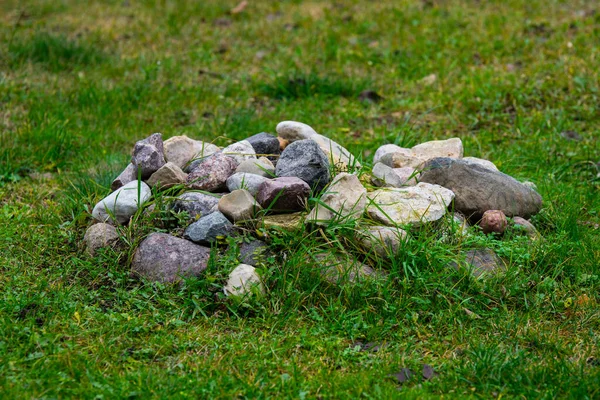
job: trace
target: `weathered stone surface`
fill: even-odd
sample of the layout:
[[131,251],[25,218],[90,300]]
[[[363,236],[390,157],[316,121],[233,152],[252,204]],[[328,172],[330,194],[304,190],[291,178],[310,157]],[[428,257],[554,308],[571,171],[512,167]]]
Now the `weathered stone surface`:
[[307,221],[319,224],[326,224],[333,220],[359,219],[366,209],[366,190],[355,175],[342,172],[333,178],[332,183],[321,197],[319,202],[307,216]]
[[218,207],[220,212],[232,221],[236,222],[253,219],[256,215],[262,208],[254,199],[252,195],[247,190],[239,189],[225,195],[219,200]]
[[407,234],[404,230],[395,227],[381,226],[370,226],[358,232],[357,237],[360,243],[366,250],[370,250],[379,256],[389,258],[394,257],[398,252],[402,243],[407,239]]
[[249,242],[244,242],[239,246],[240,258],[241,263],[250,265],[255,266],[263,262],[269,257],[273,255],[266,243],[260,240],[252,240]]
[[112,183],[110,189],[114,191],[120,188],[126,184],[137,180],[138,176],[138,172],[137,167],[130,163]]
[[[135,214],[139,207],[151,197],[151,190],[145,182],[133,181],[116,190],[96,204],[91,214],[97,221],[114,223],[113,216],[118,224],[124,224],[128,222],[131,217]],[[139,200],[138,197],[138,190],[139,192]]]
[[[248,173],[257,175],[262,176],[268,178],[275,178],[275,169],[272,163],[268,159],[264,158],[263,160],[252,159],[246,160],[239,164],[235,172],[238,173]],[[264,161],[268,161],[268,163]]]
[[192,160],[209,156],[219,151],[219,148],[213,144],[192,139],[184,135],[180,136],[175,136],[164,141],[164,152],[166,161],[173,163],[183,170]]
[[502,235],[504,233],[508,224],[507,219],[504,213],[500,210],[489,210],[484,213],[480,222],[480,226],[484,234],[494,233]]
[[381,163],[393,168],[401,168],[408,167],[417,169],[421,169],[425,162],[426,161],[411,154],[406,154],[403,152],[397,152],[393,153],[388,153],[383,155],[380,159],[380,163]]
[[256,159],[256,152],[252,146],[247,140],[243,140],[232,144],[226,147],[222,151],[224,155],[231,157],[239,164],[246,160],[252,159]]
[[226,156],[222,153],[216,153],[201,160],[197,164],[193,162],[194,168],[188,175],[186,182],[189,187],[193,189],[202,190],[213,192],[219,191],[225,189],[227,180],[235,171],[238,164],[233,158]]
[[106,223],[98,223],[89,227],[86,231],[84,237],[84,242],[86,245],[86,250],[89,255],[94,256],[99,249],[113,246],[118,240],[119,235],[115,227]]
[[306,124],[294,121],[282,121],[277,125],[276,129],[278,136],[291,142],[308,139],[315,141],[319,146],[328,156],[330,162],[340,168],[353,165],[357,167],[361,166],[360,164],[350,152],[342,146],[330,139],[317,133],[313,128]]
[[281,212],[287,212],[296,211],[304,209],[308,196],[310,192],[310,188],[306,182],[299,178],[291,177],[283,177],[264,181],[259,188],[256,197],[257,201],[263,208]]
[[542,206],[542,199],[539,194],[506,174],[460,160],[448,158],[437,158],[429,161],[424,167],[419,179],[420,181],[440,185],[453,191],[456,196],[454,204],[456,209],[468,217],[478,219],[488,210],[502,210],[506,216],[520,216],[526,218],[539,212]]
[[484,249],[475,249],[464,252],[460,255],[459,260],[450,263],[451,266],[457,269],[463,268],[470,272],[475,277],[486,277],[506,271],[506,266],[502,259],[496,255],[494,251],[485,247]]
[[287,214],[274,215],[266,216],[262,218],[262,227],[267,230],[279,230],[288,232],[292,232],[298,230],[302,227],[302,222],[304,214],[298,211],[297,213]]
[[170,283],[179,281],[183,277],[189,277],[198,276],[206,269],[210,254],[210,249],[197,245],[185,240],[163,233],[152,233],[145,239],[140,244],[134,255],[132,265],[132,272],[149,280],[165,283]]
[[154,133],[154,134],[145,139],[136,142],[132,154],[131,163],[137,168],[141,170],[142,179],[147,179],[156,171],[166,163],[164,156],[164,151],[162,138],[162,134],[158,133]]
[[331,251],[325,251],[321,253],[312,254],[312,262],[314,266],[327,281],[333,284],[341,285],[358,283],[370,278],[377,278],[383,276],[378,274],[370,267],[360,262],[350,254],[346,253],[338,253]]
[[417,145],[409,149],[398,147],[397,148],[389,147],[381,151],[378,161],[393,168],[411,167],[417,169],[421,169],[428,160],[439,157],[462,158],[463,154],[463,149],[462,142],[458,137],[445,140],[439,140],[427,142]]
[[219,211],[216,211],[206,216],[202,217],[197,221],[187,227],[184,233],[184,238],[196,243],[208,245],[223,239],[231,234],[234,228],[231,222]]
[[418,175],[415,168],[410,167],[396,168],[392,168],[382,163],[376,163],[372,170],[373,177],[372,182],[378,186],[397,187],[412,186],[417,184],[416,176]]
[[187,178],[187,174],[180,169],[177,165],[171,162],[167,162],[167,163],[160,168],[160,169],[153,173],[147,181],[147,184],[152,187],[156,186],[164,189],[172,187],[176,185],[185,183]]
[[302,179],[305,182],[318,194],[330,181],[329,164],[327,157],[315,142],[311,140],[299,140],[288,145],[281,155],[277,163],[276,172],[277,177],[294,177]]
[[404,152],[408,154],[412,153],[410,149],[406,149],[394,144],[386,144],[379,147],[376,151],[373,160],[373,165],[375,165],[381,161],[381,158],[387,154],[391,154],[399,152]]
[[409,224],[417,226],[426,223],[439,220],[446,214],[447,208],[454,198],[454,194],[449,190],[440,186],[424,183],[420,183],[415,186],[403,188],[398,188],[380,189],[367,194],[368,197],[371,201],[367,209],[369,216],[375,220],[391,226]]
[[492,162],[488,160],[475,157],[463,157],[462,160],[472,164],[477,164],[481,166],[495,171],[499,171],[495,164]]
[[239,189],[244,189],[251,193],[253,197],[256,196],[258,192],[260,185],[268,179],[265,177],[249,173],[235,173],[227,179],[226,184],[229,191],[232,192]]
[[264,287],[260,277],[253,266],[245,264],[240,264],[231,272],[224,288],[224,293],[228,296],[239,296],[250,295],[256,293],[264,293]]
[[280,144],[278,138],[272,135],[265,132],[262,132],[245,139],[250,143],[254,149],[257,155],[277,155],[281,153]]
[[185,192],[179,196],[173,203],[173,208],[175,212],[187,212],[191,220],[196,220],[213,212],[218,210],[219,197],[217,197],[198,192]]
[[533,224],[529,221],[523,218],[519,217],[514,217],[513,220],[514,226],[517,230],[522,232],[526,234],[530,238],[535,240],[540,238],[541,236]]

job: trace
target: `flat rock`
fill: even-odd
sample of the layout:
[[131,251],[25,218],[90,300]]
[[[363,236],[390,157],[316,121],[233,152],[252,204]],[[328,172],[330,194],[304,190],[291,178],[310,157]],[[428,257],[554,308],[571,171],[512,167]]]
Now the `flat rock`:
[[113,246],[118,240],[119,236],[116,228],[112,225],[105,223],[98,223],[89,227],[86,231],[84,237],[84,242],[86,245],[86,250],[89,255],[94,256],[99,249]]
[[437,158],[429,161],[424,167],[419,179],[420,181],[440,185],[453,191],[456,195],[454,203],[455,209],[469,218],[480,219],[486,210],[501,210],[508,217],[519,216],[526,218],[539,212],[542,206],[542,198],[538,193],[504,173],[460,160],[448,158]]
[[226,189],[226,181],[235,171],[238,164],[234,159],[219,152],[212,155],[201,160],[197,163],[193,163],[194,168],[189,172],[186,182],[190,188],[198,190],[204,190],[210,192],[214,192]]
[[114,223],[113,216],[119,224],[126,224],[132,216],[137,212],[139,206],[143,205],[151,196],[151,190],[145,182],[133,181],[116,190],[96,204],[92,212],[92,217],[101,222],[107,222]]
[[497,256],[493,250],[487,248],[470,250],[461,253],[459,259],[450,263],[451,266],[457,269],[465,269],[471,273],[476,278],[482,277],[487,277],[506,271],[506,265],[501,258]]
[[111,184],[111,190],[115,191],[120,188],[126,184],[138,179],[138,171],[136,166],[130,163],[119,175]]
[[413,186],[417,184],[417,180],[416,178],[418,174],[415,168],[410,167],[396,168],[392,168],[382,163],[376,163],[372,170],[373,177],[372,182],[377,186],[384,187],[396,187]]
[[231,193],[225,195],[219,200],[218,207],[220,212],[232,221],[236,222],[249,220],[255,217],[258,212],[262,210],[262,208],[248,191],[243,189],[233,190]]
[[303,217],[306,214],[299,212],[295,213],[265,216],[262,219],[262,227],[267,230],[278,230],[288,232],[293,232],[299,230],[302,226]]
[[277,125],[276,130],[278,136],[290,142],[308,139],[315,141],[319,146],[328,156],[329,161],[334,165],[340,169],[349,166],[361,167],[361,165],[349,151],[334,141],[324,136],[317,133],[313,128],[306,124],[294,121],[282,121]]
[[213,212],[218,210],[219,197],[214,196],[198,192],[186,192],[178,196],[178,197],[173,203],[173,208],[175,212],[187,212],[191,220],[196,220]]
[[137,168],[141,170],[142,179],[147,179],[156,171],[166,163],[164,155],[164,150],[162,138],[162,134],[158,133],[155,133],[147,138],[136,142],[132,154],[131,163]]
[[499,171],[499,170],[496,165],[492,162],[488,160],[475,157],[463,157],[462,160],[472,164],[477,164],[481,166],[495,171]]
[[330,180],[329,163],[326,155],[314,141],[310,140],[299,140],[288,145],[281,155],[277,163],[276,172],[277,177],[294,177],[302,179],[305,182],[317,193],[323,190]]
[[235,172],[238,173],[248,173],[257,175],[262,176],[267,178],[271,178],[275,177],[275,169],[272,163],[266,158],[261,159],[252,159],[246,160],[239,164]]
[[219,211],[214,212],[201,218],[187,227],[184,233],[184,238],[196,243],[208,245],[222,240],[231,234],[234,228],[231,222]]
[[239,247],[240,256],[239,257],[240,261],[244,264],[255,266],[265,261],[269,257],[273,255],[268,245],[264,242],[260,240],[252,240],[249,242],[243,242]]
[[313,209],[307,217],[307,221],[319,224],[328,224],[332,219],[336,221],[350,219],[357,219],[361,217],[366,208],[366,190],[355,175],[342,172],[334,177],[331,184],[320,198],[320,202]]
[[224,293],[228,296],[243,296],[255,293],[264,293],[264,287],[260,277],[253,266],[245,264],[240,264],[231,272],[224,288]]
[[222,153],[227,156],[231,157],[236,160],[237,164],[239,164],[246,160],[252,159],[256,159],[256,153],[254,149],[250,143],[246,140],[243,140],[232,144],[226,147],[222,151]]
[[184,135],[171,137],[164,142],[164,152],[166,161],[171,162],[183,170],[192,160],[207,157],[219,151],[219,147],[213,144],[197,140],[192,139]]
[[306,202],[310,192],[310,188],[308,184],[300,178],[292,177],[282,177],[264,181],[259,188],[256,197],[257,201],[263,208],[278,212],[289,212],[301,210],[305,208]]
[[132,263],[132,272],[149,280],[158,282],[167,283],[177,282],[183,278],[198,276],[206,269],[210,254],[210,249],[194,244],[189,241],[185,240],[163,233],[151,233],[148,237],[141,242],[134,255]]
[[230,192],[240,189],[244,189],[251,193],[253,197],[256,196],[261,185],[264,182],[269,179],[262,176],[257,175],[249,173],[235,173],[227,179],[226,184],[227,187]]
[[423,167],[424,163],[431,159],[440,157],[459,158],[463,158],[463,147],[462,142],[458,137],[445,140],[438,140],[426,142],[415,146],[409,149],[399,147],[395,148],[390,146],[381,151],[379,161],[391,167],[396,168],[410,167],[420,169]]
[[181,170],[182,169],[172,162],[167,162],[167,163],[160,168],[160,169],[153,173],[147,181],[147,184],[152,187],[156,187],[164,189],[168,188],[185,183],[187,178],[187,174]]
[[447,208],[451,203],[454,197],[452,191],[437,185],[433,185],[425,183],[420,183],[415,186],[403,188],[398,188],[380,189],[366,194],[371,201],[368,207],[367,211],[370,217],[375,220],[391,226],[410,224],[415,226],[419,226],[425,223],[436,221],[443,217],[447,213]]
[[396,152],[394,153],[388,153],[384,155],[380,158],[380,163],[381,163],[393,168],[403,168],[408,167],[416,169],[421,169],[426,161],[424,159],[417,157],[411,153]]
[[277,155],[281,153],[280,147],[280,143],[277,137],[274,136],[265,132],[262,132],[245,139],[250,143],[254,150],[257,156],[262,155],[270,156]]
[[397,227],[379,226],[372,226],[361,230],[357,233],[357,238],[360,244],[367,250],[373,251],[376,254],[381,257],[388,258],[393,258],[398,252],[402,244],[407,239],[407,232]]

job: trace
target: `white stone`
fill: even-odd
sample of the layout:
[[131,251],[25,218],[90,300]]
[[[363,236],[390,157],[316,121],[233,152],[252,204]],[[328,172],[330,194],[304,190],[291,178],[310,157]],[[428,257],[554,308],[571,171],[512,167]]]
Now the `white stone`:
[[310,139],[316,142],[319,146],[328,156],[330,162],[334,165],[341,169],[351,166],[360,167],[361,165],[349,151],[334,141],[324,136],[317,133],[313,128],[306,124],[294,121],[282,121],[277,125],[276,130],[278,136],[290,142],[299,140]]
[[[151,189],[145,182],[133,181],[118,189],[97,203],[92,212],[92,216],[97,220],[103,222],[109,222],[114,223],[113,216],[118,224],[125,224],[135,214],[139,207],[151,197]],[[139,188],[139,199],[138,196],[138,186]]]
[[447,213],[447,208],[455,197],[452,191],[440,186],[421,182],[415,186],[403,188],[392,188],[380,189],[370,193],[367,196],[371,202],[368,207],[367,211],[370,217],[387,225],[392,226],[410,224],[415,226],[419,226],[425,223],[436,221],[443,217]]
[[452,138],[445,140],[438,140],[426,142],[415,146],[410,149],[401,148],[397,148],[396,151],[390,151],[394,148],[388,147],[389,151],[381,151],[378,161],[394,168],[410,167],[420,169],[424,163],[431,159],[440,157],[459,158],[463,158],[463,146],[460,138]]
[[248,173],[257,175],[262,176],[268,178],[275,178],[275,168],[271,162],[267,159],[263,157],[259,159],[250,159],[246,160],[239,164],[236,170],[236,173]]
[[358,233],[358,239],[362,246],[378,255],[382,257],[392,257],[398,253],[402,242],[406,240],[407,236],[407,232],[397,227],[381,226],[371,226]]
[[472,164],[477,164],[494,171],[499,171],[499,170],[496,165],[492,162],[488,160],[475,157],[464,157],[463,160],[468,162]]
[[397,145],[393,144],[387,144],[380,146],[376,151],[373,160],[374,165],[380,162],[382,157],[388,154],[399,152],[405,152],[410,155],[411,150],[409,149],[403,148]]
[[392,168],[382,163],[377,163],[372,170],[373,178],[372,180],[375,185],[379,186],[400,187],[417,185],[417,175],[415,168],[410,167],[396,168]]
[[248,140],[243,140],[232,144],[224,148],[222,152],[225,155],[235,159],[238,164],[240,164],[246,160],[252,159],[256,159],[256,153],[254,149]]
[[228,296],[241,296],[252,293],[256,290],[260,293],[264,293],[264,287],[261,279],[254,267],[246,264],[240,264],[231,272],[224,288],[224,293]]
[[343,172],[333,178],[332,182],[320,199],[320,203],[311,211],[307,217],[307,221],[314,222],[318,224],[326,224],[332,220],[359,219],[366,209],[366,190],[361,183],[356,175]]
[[206,157],[219,151],[219,147],[213,144],[191,139],[184,135],[180,136],[175,136],[168,139],[163,143],[165,157],[166,161],[171,162],[176,165],[181,169],[184,169],[187,164],[194,159]]

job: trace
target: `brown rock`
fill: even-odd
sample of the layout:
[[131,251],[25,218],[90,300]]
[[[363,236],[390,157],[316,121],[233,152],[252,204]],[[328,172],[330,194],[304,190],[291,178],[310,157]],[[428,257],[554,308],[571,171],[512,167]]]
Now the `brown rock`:
[[216,153],[194,164],[194,169],[190,171],[186,181],[187,185],[193,189],[214,192],[226,189],[226,181],[235,171],[238,164],[235,160],[221,153]]
[[177,165],[171,162],[168,162],[158,170],[152,174],[150,178],[147,180],[147,184],[152,187],[157,186],[164,189],[172,187],[176,185],[185,183],[187,178],[187,174],[182,171]]
[[505,232],[507,225],[507,219],[505,215],[502,211],[498,210],[489,210],[484,213],[482,218],[480,222],[480,226],[485,234],[494,233],[501,235]]

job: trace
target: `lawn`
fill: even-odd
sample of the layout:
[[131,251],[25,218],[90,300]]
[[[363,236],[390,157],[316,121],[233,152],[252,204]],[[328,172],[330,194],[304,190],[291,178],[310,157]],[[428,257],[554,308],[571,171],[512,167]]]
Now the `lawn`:
[[[252,1],[240,8],[237,1],[35,0],[3,0],[0,11],[0,398],[541,398],[600,398],[600,10],[596,1],[437,1]],[[544,239],[535,241],[509,235],[500,241],[477,232],[465,241],[442,241],[434,231],[418,231],[390,264],[373,265],[390,273],[385,284],[329,285],[313,272],[303,254],[320,246],[347,246],[349,234],[345,227],[272,238],[285,257],[273,259],[264,268],[267,295],[239,304],[219,295],[229,272],[237,265],[235,251],[215,249],[205,276],[175,286],[146,283],[130,275],[131,249],[107,250],[92,258],[84,253],[82,241],[94,204],[109,193],[110,182],[127,165],[134,142],[158,131],[166,138],[181,134],[223,146],[262,131],[273,132],[281,120],[300,120],[351,150],[369,171],[375,149],[388,142],[407,147],[429,140],[460,137],[466,154],[491,160],[503,171],[521,180],[533,181],[544,199],[543,211],[532,219]],[[508,262],[508,272],[489,279],[475,279],[446,265],[460,249],[478,247],[491,247]],[[123,240],[135,244],[149,228],[144,225],[126,228]],[[358,97],[366,89],[380,94],[379,102]],[[423,366],[433,367],[434,376],[422,377]],[[406,381],[399,374],[408,368],[414,375]]]

